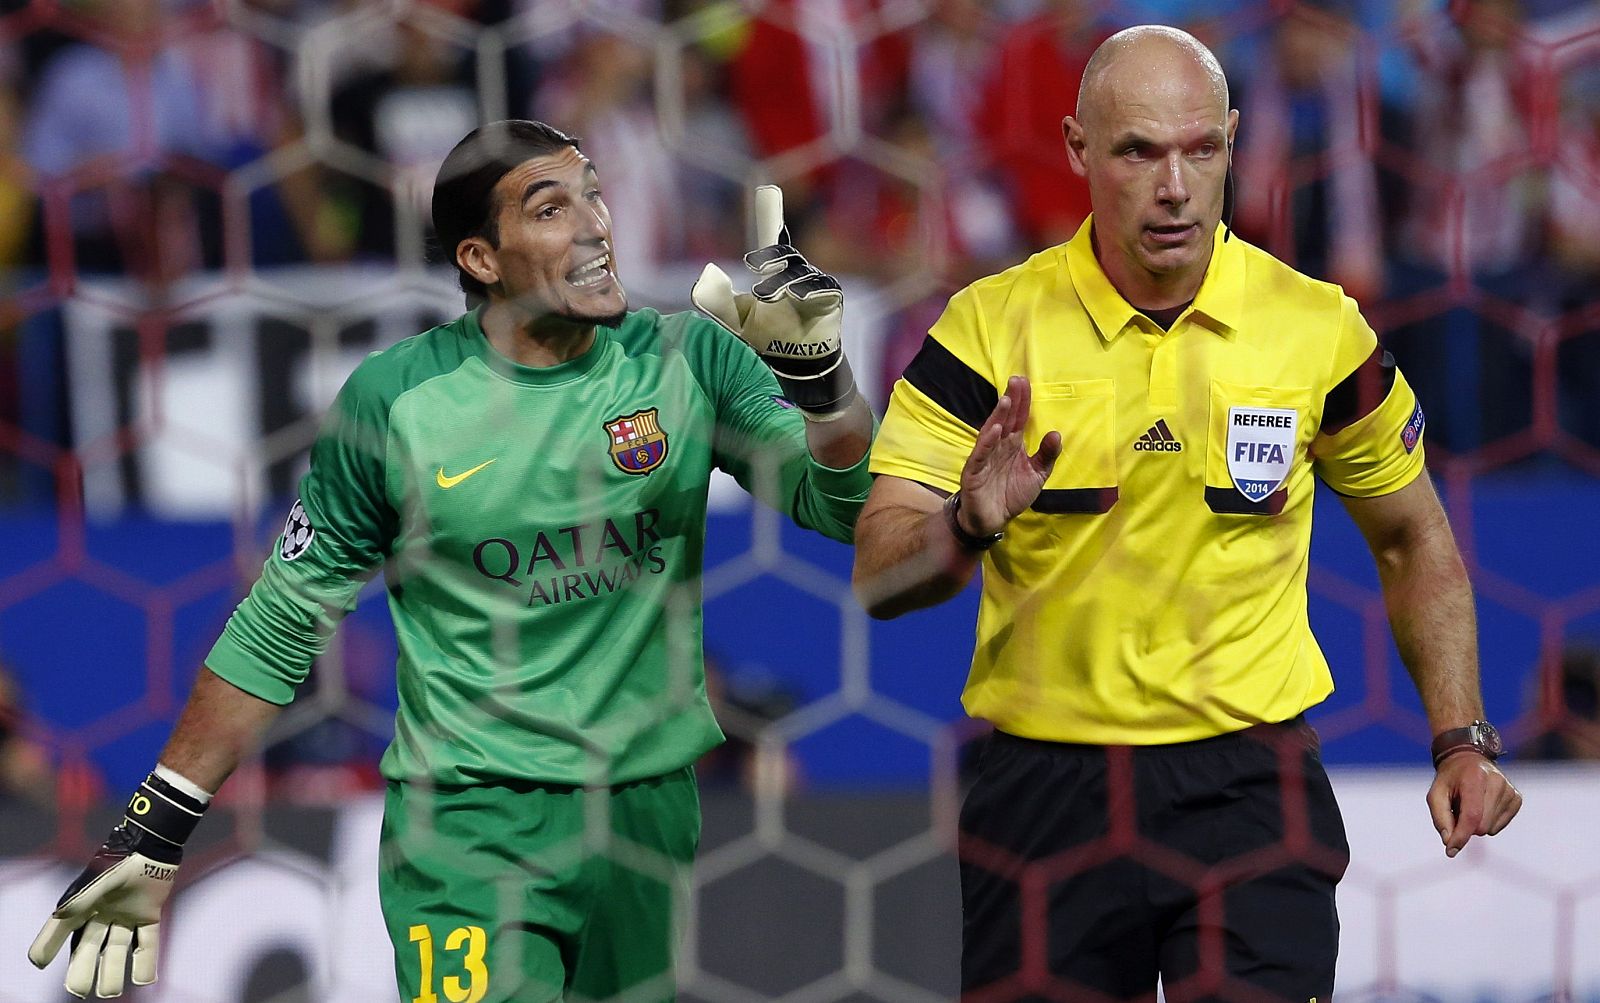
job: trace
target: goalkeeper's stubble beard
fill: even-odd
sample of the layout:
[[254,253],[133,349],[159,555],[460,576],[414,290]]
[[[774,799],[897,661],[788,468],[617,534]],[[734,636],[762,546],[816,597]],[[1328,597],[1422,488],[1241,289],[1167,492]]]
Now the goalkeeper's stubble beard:
[[[574,286],[579,295],[564,297],[560,304],[552,305],[544,298],[532,293],[510,300],[510,304],[526,318],[525,325],[529,330],[553,326],[582,329],[597,326],[615,329],[621,326],[625,319],[628,307],[627,294],[619,279],[613,274],[608,279],[601,296],[593,297],[584,294],[590,292]],[[590,306],[585,303],[591,298],[603,301]]]

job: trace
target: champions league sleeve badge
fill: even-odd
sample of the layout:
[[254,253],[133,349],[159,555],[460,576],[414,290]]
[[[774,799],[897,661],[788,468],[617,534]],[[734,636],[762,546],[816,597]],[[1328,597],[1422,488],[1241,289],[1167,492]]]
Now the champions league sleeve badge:
[[1297,434],[1298,412],[1290,408],[1230,407],[1228,417],[1227,468],[1237,490],[1252,503],[1262,502],[1280,487],[1290,472]]
[[283,561],[294,561],[308,550],[314,538],[315,532],[306,513],[301,500],[297,499],[287,517],[280,544],[279,555]]

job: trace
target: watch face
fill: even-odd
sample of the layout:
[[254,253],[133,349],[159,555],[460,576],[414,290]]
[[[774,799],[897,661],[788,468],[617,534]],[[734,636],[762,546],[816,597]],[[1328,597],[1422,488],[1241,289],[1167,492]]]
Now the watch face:
[[1476,731],[1476,743],[1491,758],[1497,757],[1503,752],[1503,745],[1501,737],[1497,729],[1490,723],[1484,721],[1478,723],[1474,726]]

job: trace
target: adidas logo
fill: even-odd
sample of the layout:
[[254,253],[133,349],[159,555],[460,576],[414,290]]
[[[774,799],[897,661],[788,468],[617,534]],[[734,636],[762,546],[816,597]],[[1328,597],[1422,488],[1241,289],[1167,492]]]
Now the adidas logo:
[[1183,448],[1182,443],[1176,440],[1164,419],[1160,419],[1136,440],[1133,447],[1135,451],[1181,452]]

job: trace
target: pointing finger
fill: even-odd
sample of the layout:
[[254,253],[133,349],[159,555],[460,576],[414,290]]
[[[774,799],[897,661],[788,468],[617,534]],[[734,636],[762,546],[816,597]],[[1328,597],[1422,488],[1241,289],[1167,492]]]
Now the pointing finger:
[[781,188],[775,185],[762,185],[755,188],[754,203],[757,243],[757,247],[765,247],[779,243],[779,239],[783,225],[783,200]]

